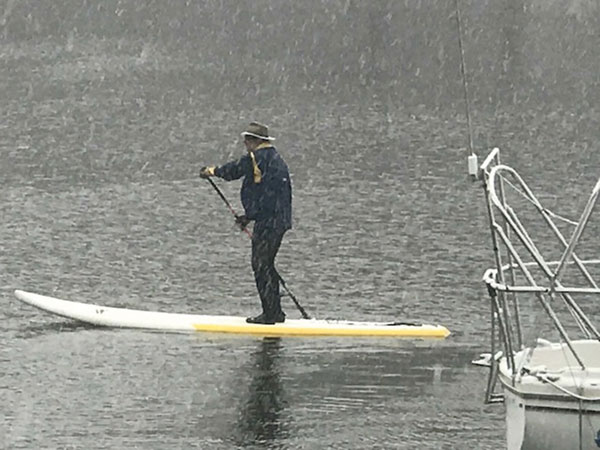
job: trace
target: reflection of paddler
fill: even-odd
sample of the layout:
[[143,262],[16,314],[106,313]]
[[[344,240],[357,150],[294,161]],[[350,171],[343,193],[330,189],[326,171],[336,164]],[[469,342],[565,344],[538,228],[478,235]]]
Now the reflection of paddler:
[[261,341],[259,348],[251,355],[254,359],[252,369],[252,378],[248,390],[248,398],[241,407],[237,426],[241,445],[248,445],[276,441],[282,434],[282,424],[280,420],[280,413],[286,406],[279,365],[279,359],[281,348],[281,340],[277,338],[266,338]]

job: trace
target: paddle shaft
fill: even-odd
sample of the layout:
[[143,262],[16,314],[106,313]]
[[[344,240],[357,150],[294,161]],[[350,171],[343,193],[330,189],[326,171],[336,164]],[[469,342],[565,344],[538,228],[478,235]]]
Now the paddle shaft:
[[276,269],[275,271],[279,280],[281,284],[288,294],[294,303],[304,319],[310,319],[310,317],[306,312],[302,306],[301,306],[296,298],[286,285],[285,282]]
[[[214,182],[211,178],[206,178],[207,180],[212,186],[227,206],[232,214],[237,218],[237,214],[230,203],[224,195],[220,189]],[[248,238],[252,238],[252,235],[250,231],[245,227],[243,227],[243,231],[250,237]]]
[[[296,306],[304,319],[310,319],[310,317],[299,303],[297,299],[289,289],[283,279],[280,275],[276,269],[275,272],[281,284]],[[211,178],[206,178],[207,180],[218,194],[227,206],[231,213],[236,217],[238,217],[236,212],[230,203],[224,195],[220,189],[214,182]],[[243,230],[252,240],[252,233],[244,225]]]

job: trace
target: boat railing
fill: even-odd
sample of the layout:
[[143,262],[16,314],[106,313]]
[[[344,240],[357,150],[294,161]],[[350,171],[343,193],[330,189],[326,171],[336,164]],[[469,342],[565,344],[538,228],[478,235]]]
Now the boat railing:
[[[564,286],[558,287],[522,285],[511,285],[498,283],[498,270],[494,268],[487,269],[483,276],[484,283],[496,291],[523,293],[551,293],[590,294],[600,294],[600,288],[596,287],[589,288],[581,287],[566,287]],[[581,261],[587,266],[596,264],[600,265],[600,259]],[[516,269],[520,266],[514,264],[511,266],[505,264],[502,268],[503,272]],[[559,265],[559,261],[552,261],[547,263],[549,267],[555,266]],[[525,263],[524,267],[530,267],[536,263]]]
[[[569,221],[575,228],[570,238],[566,239],[555,221],[562,218],[545,208],[516,170],[500,162],[500,149],[494,148],[475,173],[469,160],[471,176],[481,181],[485,195],[495,267],[486,271],[483,278],[491,301],[491,352],[487,357],[475,363],[490,366],[486,402],[501,401],[501,396],[493,393],[498,371],[498,360],[503,354],[514,377],[520,376],[523,366],[515,364],[514,354],[525,347],[519,294],[528,294],[534,296],[581,368],[585,370],[585,363],[574,347],[562,319],[556,311],[555,298],[561,298],[581,334],[589,339],[600,339],[600,333],[575,300],[575,296],[582,294],[594,296],[600,295],[600,288],[592,276],[590,268],[595,265],[600,265],[600,260],[584,260],[579,258],[576,251],[600,193],[600,178],[595,186],[578,221]],[[557,241],[561,253],[560,258],[547,261],[542,252],[507,199],[506,188],[507,183],[529,202],[534,208]],[[563,280],[565,269],[570,266],[576,268],[584,285],[574,285]]]

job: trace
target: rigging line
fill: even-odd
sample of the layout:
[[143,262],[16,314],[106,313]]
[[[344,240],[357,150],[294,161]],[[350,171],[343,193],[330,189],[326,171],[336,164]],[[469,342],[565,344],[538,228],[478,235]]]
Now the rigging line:
[[[524,193],[507,178],[503,175],[499,175],[502,180],[515,190],[515,192],[520,195],[532,204],[535,205],[535,201],[534,203],[529,196]],[[542,210],[552,217],[574,226],[578,226],[578,222],[572,220],[561,216],[542,206]]]
[[470,156],[474,154],[473,147],[473,136],[469,102],[465,63],[464,50],[462,38],[462,31],[461,18],[459,4],[459,0],[455,0],[456,14],[458,34],[458,40],[460,55],[462,81],[464,93],[466,115],[468,132],[468,148]]

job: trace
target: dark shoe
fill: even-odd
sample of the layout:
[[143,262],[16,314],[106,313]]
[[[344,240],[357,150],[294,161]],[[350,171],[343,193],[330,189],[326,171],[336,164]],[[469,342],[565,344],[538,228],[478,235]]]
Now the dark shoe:
[[265,313],[260,314],[259,316],[246,318],[246,323],[259,324],[268,324],[283,323],[285,320],[285,314],[282,312],[274,317],[265,315]]
[[276,320],[271,320],[271,318],[268,318],[264,313],[254,317],[250,317],[246,319],[247,324],[248,323],[255,324],[274,324]]

